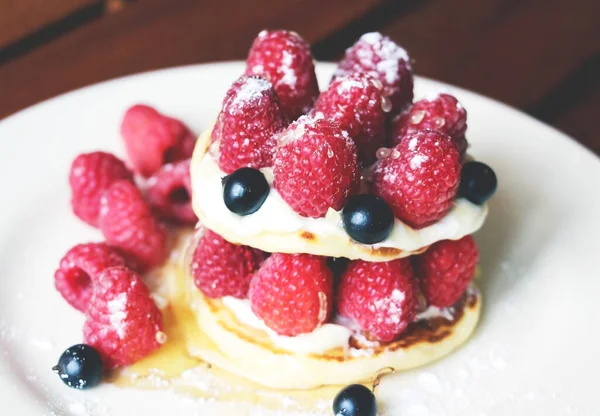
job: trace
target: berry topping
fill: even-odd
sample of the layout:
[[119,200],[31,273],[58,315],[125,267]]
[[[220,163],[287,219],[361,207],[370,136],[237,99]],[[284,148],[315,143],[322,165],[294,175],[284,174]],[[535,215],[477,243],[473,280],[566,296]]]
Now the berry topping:
[[117,181],[102,195],[99,222],[101,231],[108,243],[120,249],[141,271],[161,264],[167,253],[167,236],[164,228],[157,220],[138,189],[131,182]]
[[195,225],[198,220],[192,208],[191,199],[191,193],[190,160],[186,160],[170,164],[167,164],[160,168],[148,181],[147,197],[149,203],[162,219],[172,221],[183,224]]
[[291,120],[295,120],[301,115],[308,112],[319,94],[319,90],[314,67],[313,58],[311,54],[310,47],[297,33],[283,30],[265,31],[259,33],[250,50],[247,60],[246,75],[258,75],[267,79],[272,83],[279,98],[285,115]]
[[460,184],[458,194],[474,203],[480,205],[484,203],[493,196],[497,187],[497,179],[493,170],[487,165],[483,163],[475,161],[464,163],[462,170]]
[[450,210],[458,188],[461,167],[459,154],[449,136],[433,130],[411,132],[393,149],[388,156],[380,160],[376,166],[373,176],[373,191],[389,203],[396,217],[414,228],[422,228],[435,222],[441,218]]
[[392,126],[392,139],[395,144],[399,143],[407,133],[426,129],[437,130],[450,136],[457,148],[459,154],[464,155],[467,145],[465,134],[467,127],[466,121],[467,117],[466,111],[454,96],[446,94],[440,94],[435,97],[430,99],[424,99],[417,102],[409,109],[394,119]]
[[82,312],[86,312],[92,295],[92,290],[93,282],[99,273],[107,268],[117,266],[125,266],[125,261],[121,255],[114,249],[103,243],[89,243],[77,245],[70,249],[61,260],[59,266],[54,275],[56,289],[70,305]]
[[219,141],[219,150],[218,163],[221,169],[227,173],[231,173],[242,167],[248,167],[259,168],[272,165],[273,154],[275,150],[275,141],[273,135],[283,129],[287,123],[280,106],[279,100],[270,82],[263,78],[252,76],[242,76],[229,89],[223,102],[223,106],[212,133],[212,141]]
[[110,153],[100,152],[94,152],[92,153],[82,154],[75,158],[72,164],[69,176],[69,181],[72,195],[71,200],[71,204],[74,214],[82,220],[91,225],[97,227],[100,204],[101,193],[114,182],[118,180],[133,180],[132,172],[128,169],[122,161]]
[[132,364],[159,348],[164,337],[162,330],[162,315],[152,299],[148,289],[142,280],[137,274],[125,267],[114,267],[105,270],[98,275],[94,285],[94,289],[83,330],[85,342],[95,347],[101,355],[106,368],[111,368]]
[[98,351],[92,346],[83,344],[77,344],[65,350],[60,357],[57,365],[53,369],[67,386],[76,389],[86,389],[97,386],[101,379],[103,370],[101,357]]
[[250,284],[249,296],[253,312],[270,328],[280,335],[289,336],[295,336],[302,333],[308,333],[327,321],[332,309],[332,273],[326,263],[326,258],[307,254],[290,254],[274,253],[267,259],[256,273]]
[[150,106],[138,104],[128,109],[123,118],[121,126],[121,132],[129,159],[135,171],[146,177],[152,176],[163,164],[187,159],[191,157],[195,145],[196,137],[181,121],[161,114]]
[[466,236],[458,240],[445,240],[435,243],[424,253],[414,257],[413,262],[415,269],[415,273],[419,279],[422,292],[429,304],[439,307],[448,307],[457,302],[466,290],[474,275],[478,257],[478,252],[475,242],[471,236]]
[[194,251],[191,266],[191,272],[195,283],[205,296],[212,298],[220,298],[226,296],[232,296],[238,298],[246,298],[251,278],[265,258],[265,253],[251,247],[232,244],[206,228]]
[[297,212],[303,216],[316,218],[325,216],[328,209],[340,210],[349,196],[358,191],[359,170],[355,145],[346,132],[341,130],[336,124],[322,118],[314,119],[304,115],[278,136],[278,146],[274,160],[274,186],[284,200]]
[[414,320],[416,312],[416,300],[412,281],[413,277],[409,259],[398,259],[393,261],[383,262],[367,262],[360,260],[352,261],[342,276],[338,291],[338,308],[341,315],[353,319],[362,331],[372,338],[385,342],[393,340],[404,331],[409,324]]
[[223,196],[224,202],[228,209],[232,212],[242,216],[248,215],[257,211],[262,205],[266,199],[270,191],[270,187],[263,173],[258,170],[251,168],[241,168],[222,179],[223,187]]
[[355,384],[344,387],[336,396],[333,402],[333,411],[336,416],[377,416],[377,406],[376,399],[372,391],[363,385],[359,384]]
[[338,77],[358,73],[367,73],[377,80],[382,84],[384,94],[391,101],[393,113],[399,113],[413,101],[413,75],[409,57],[406,51],[388,37],[376,32],[364,34],[352,47],[347,50],[345,56],[338,67],[334,77]]
[[388,204],[382,199],[374,195],[368,194],[363,194],[351,197],[343,208],[342,217],[344,228],[350,237],[361,243],[368,244],[373,244],[384,240],[389,236],[393,229],[394,225],[394,213]]

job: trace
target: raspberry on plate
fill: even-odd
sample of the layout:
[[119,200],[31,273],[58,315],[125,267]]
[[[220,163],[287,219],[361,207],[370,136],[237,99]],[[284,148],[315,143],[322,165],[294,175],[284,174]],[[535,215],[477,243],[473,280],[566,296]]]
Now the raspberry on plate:
[[258,75],[267,79],[272,83],[279,98],[285,115],[291,120],[295,120],[301,115],[306,114],[311,108],[319,93],[318,85],[315,73],[313,58],[309,46],[297,33],[283,30],[268,31],[264,29],[255,39],[248,55],[246,70],[246,75]]
[[303,116],[277,136],[278,146],[274,159],[274,186],[281,196],[295,211],[304,216],[316,218],[324,216],[329,208],[337,210],[341,209],[349,196],[358,191],[359,182],[359,167],[357,161],[356,146],[345,131],[341,130],[337,125],[328,120]]
[[407,52],[388,37],[377,32],[365,33],[352,47],[347,50],[345,56],[339,64],[334,77],[338,77],[358,73],[367,73],[379,81],[383,86],[384,95],[390,99],[392,105],[391,112],[396,114],[402,111],[413,101],[413,80],[412,67]]
[[414,319],[416,314],[416,298],[413,285],[413,276],[409,259],[404,258],[386,262],[369,262],[358,260],[350,262],[342,276],[338,291],[338,310],[341,315],[353,319],[362,331],[369,336],[381,341],[388,342],[393,340],[403,332]]
[[409,132],[400,143],[390,151],[390,155],[380,160],[376,165],[373,175],[373,191],[387,202],[392,208],[396,217],[414,228],[422,228],[435,222],[443,217],[451,208],[458,189],[461,170],[460,156],[450,137],[437,131],[429,130]]
[[123,181],[117,181],[106,190],[101,199],[101,205],[99,221],[100,228],[108,243],[118,248],[142,271],[161,264],[167,254],[167,237],[165,229],[157,220],[139,190],[131,182]]
[[327,264],[325,257],[303,254],[290,254],[274,253],[267,259],[256,273],[250,284],[249,296],[253,312],[270,328],[280,335],[293,336],[310,332],[327,321],[332,309],[332,273]]
[[69,177],[69,182],[71,190],[71,204],[74,214],[82,220],[92,226],[97,228],[101,194],[106,189],[114,182],[118,180],[133,180],[133,174],[120,159],[109,153],[97,151],[96,152],[81,154],[74,159],[71,166]]
[[443,240],[434,244],[424,253],[414,257],[413,262],[415,273],[419,279],[421,290],[429,304],[439,307],[448,307],[457,302],[466,290],[474,275],[478,257],[478,251],[474,239],[470,236],[466,236],[458,240]]
[[236,245],[227,241],[222,237],[207,228],[198,242],[192,257],[191,271],[195,284],[202,292],[206,296],[210,298],[220,298],[226,296],[231,296],[243,299],[247,297],[249,285],[253,274],[264,260],[266,253],[247,246]]
[[148,105],[137,104],[128,109],[124,116],[121,126],[121,132],[130,163],[135,171],[146,177],[152,176],[163,164],[191,158],[194,147],[196,137],[181,121],[164,115]]
[[162,219],[172,221],[183,224],[194,225],[199,221],[192,208],[191,199],[192,192],[191,188],[190,165],[190,159],[184,161],[163,165],[147,182],[148,187],[147,192],[148,202],[159,215]]
[[242,76],[229,89],[223,102],[222,108],[212,133],[212,141],[219,141],[219,149],[218,164],[224,172],[231,173],[240,168],[245,167],[259,168],[272,165],[273,154],[275,149],[274,134],[282,130],[288,124],[283,114],[279,100],[270,82],[261,77],[253,76]]
[[86,312],[92,295],[93,283],[97,276],[106,268],[117,266],[125,266],[125,260],[116,250],[105,243],[88,243],[77,245],[70,249],[63,257],[60,261],[59,266],[54,275],[55,283],[55,287],[67,302],[79,311]]
[[373,163],[376,159],[376,152],[384,143],[386,112],[390,110],[388,100],[383,96],[381,83],[363,72],[347,76],[339,77],[332,81],[327,90],[321,93],[315,104],[313,111],[322,113],[325,118],[338,124],[342,130],[346,130],[357,146],[359,159],[365,166]]
[[399,143],[406,134],[418,130],[430,129],[439,131],[450,136],[455,144],[460,155],[463,156],[467,147],[467,142],[465,136],[467,115],[466,111],[454,96],[447,94],[440,94],[436,96],[418,101],[411,107],[403,113],[397,116],[392,123],[392,140],[394,145]]
[[112,267],[105,270],[98,275],[94,283],[93,293],[88,310],[83,330],[85,343],[95,347],[101,355],[105,368],[111,368],[133,364],[153,351],[159,348],[161,344],[159,340],[164,336],[162,318],[162,314],[151,297],[148,289],[142,280],[136,273],[125,267]]

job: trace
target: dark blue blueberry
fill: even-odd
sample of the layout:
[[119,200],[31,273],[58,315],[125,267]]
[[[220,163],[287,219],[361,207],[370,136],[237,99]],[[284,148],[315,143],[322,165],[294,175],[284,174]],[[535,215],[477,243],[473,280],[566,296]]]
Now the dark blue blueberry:
[[53,369],[67,386],[77,389],[85,389],[96,386],[100,382],[102,375],[102,361],[98,352],[94,347],[83,344],[77,344],[64,351],[57,364]]
[[222,179],[224,203],[230,211],[242,216],[248,215],[257,211],[262,205],[268,196],[270,189],[269,185],[263,173],[256,169],[246,167],[239,169]]
[[483,163],[475,161],[464,163],[461,174],[461,180],[458,193],[461,196],[476,204],[481,205],[490,198],[495,193],[497,186],[497,178],[493,170],[487,165]]
[[336,416],[376,416],[377,412],[377,405],[375,397],[372,391],[363,385],[357,384],[352,384],[342,389],[336,396],[333,402],[333,411]]
[[393,230],[394,222],[394,215],[392,210],[388,204],[382,199],[372,194],[362,194],[350,198],[344,207],[342,213],[342,219],[344,227],[347,233],[352,239],[365,244],[373,244],[385,240]]

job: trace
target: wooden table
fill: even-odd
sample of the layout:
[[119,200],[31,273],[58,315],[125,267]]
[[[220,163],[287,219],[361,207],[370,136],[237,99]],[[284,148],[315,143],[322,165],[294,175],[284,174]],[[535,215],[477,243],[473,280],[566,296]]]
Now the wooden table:
[[600,0],[196,0],[0,0],[0,118],[54,95],[95,82],[137,72],[178,65],[221,60],[244,59],[253,37],[263,28],[286,28],[295,30],[313,45],[314,56],[320,60],[336,60],[361,33],[376,30],[386,33],[410,51],[418,74],[461,86],[508,103],[568,133],[596,153],[600,153]]

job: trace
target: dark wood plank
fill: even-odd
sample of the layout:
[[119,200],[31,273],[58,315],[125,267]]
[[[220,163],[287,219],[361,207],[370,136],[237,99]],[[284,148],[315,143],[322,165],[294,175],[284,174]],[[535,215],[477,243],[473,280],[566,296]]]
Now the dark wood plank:
[[68,90],[110,78],[140,71],[176,65],[227,59],[243,59],[255,35],[263,28],[286,28],[298,31],[310,42],[326,37],[386,1],[384,0],[288,0],[284,1],[270,0],[243,1],[225,0],[181,0],[174,2],[159,0],[146,0],[131,3],[120,12],[102,18],[59,38],[55,41],[0,67],[0,90],[4,98],[0,101],[0,118],[40,100]]

